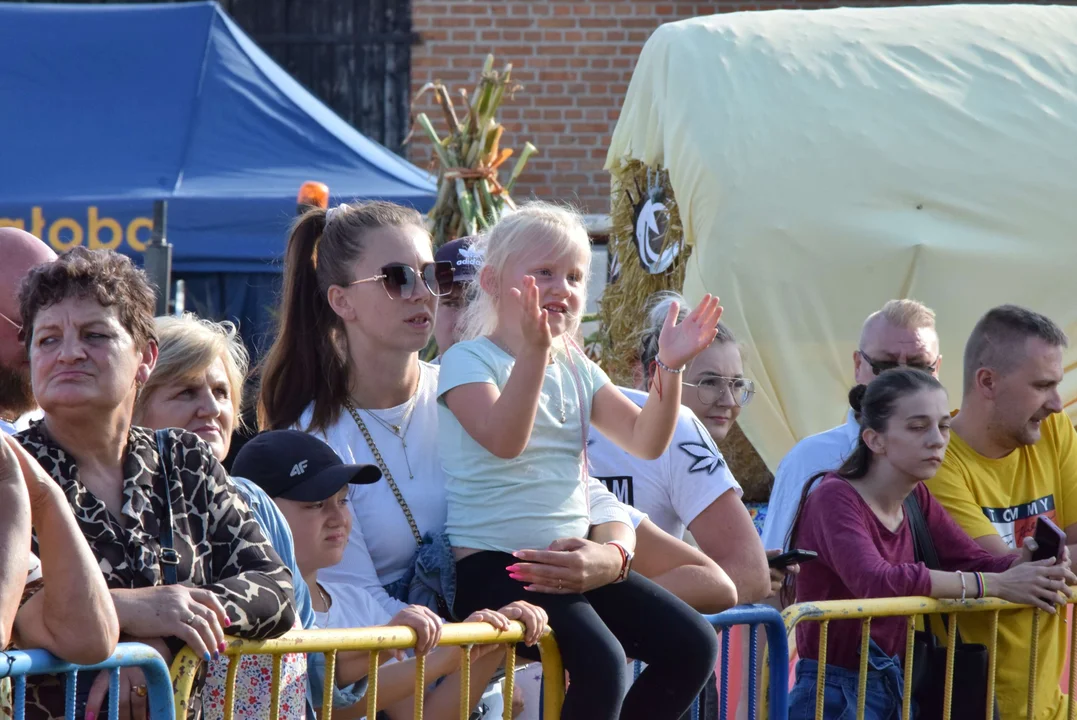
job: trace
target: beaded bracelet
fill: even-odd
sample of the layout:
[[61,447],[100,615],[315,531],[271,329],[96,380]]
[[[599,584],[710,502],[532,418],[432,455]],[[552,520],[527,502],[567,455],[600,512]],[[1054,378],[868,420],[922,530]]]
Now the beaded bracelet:
[[685,365],[678,369],[674,369],[668,366],[662,362],[660,358],[656,355],[654,359],[654,363],[661,369],[671,374],[677,375],[683,373]]

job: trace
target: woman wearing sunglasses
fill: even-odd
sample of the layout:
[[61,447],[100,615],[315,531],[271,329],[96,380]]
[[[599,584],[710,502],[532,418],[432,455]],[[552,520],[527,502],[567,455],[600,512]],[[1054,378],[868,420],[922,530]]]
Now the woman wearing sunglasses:
[[333,448],[348,464],[378,464],[385,480],[349,489],[349,498],[354,520],[342,563],[322,572],[331,582],[366,588],[391,615],[408,605],[408,589],[420,546],[430,544],[443,531],[446,513],[445,482],[437,455],[437,369],[417,357],[431,337],[438,296],[451,291],[452,264],[434,262],[430,238],[417,211],[384,202],[369,202],[308,211],[294,225],[286,252],[279,332],[263,363],[258,422],[262,430],[295,428],[315,434]]

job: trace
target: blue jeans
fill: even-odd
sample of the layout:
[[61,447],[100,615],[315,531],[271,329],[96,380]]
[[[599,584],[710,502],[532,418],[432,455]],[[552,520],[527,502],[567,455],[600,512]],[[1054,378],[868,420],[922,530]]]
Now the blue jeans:
[[[902,667],[897,657],[888,657],[872,639],[869,646],[868,670],[865,694],[865,720],[901,720],[901,709],[904,683]],[[828,665],[825,672],[824,703],[824,720],[856,720],[859,671]],[[810,659],[801,659],[797,664],[795,685],[789,696],[789,720],[814,720],[816,704],[816,685],[818,662]]]

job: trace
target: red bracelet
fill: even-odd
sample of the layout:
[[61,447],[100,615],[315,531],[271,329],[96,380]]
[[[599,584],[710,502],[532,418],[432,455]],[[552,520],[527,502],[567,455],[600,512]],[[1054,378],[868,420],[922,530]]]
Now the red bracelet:
[[628,560],[628,556],[626,550],[619,544],[621,543],[611,541],[605,544],[611,545],[618,549],[621,556],[621,567],[617,577],[617,582],[625,579]]

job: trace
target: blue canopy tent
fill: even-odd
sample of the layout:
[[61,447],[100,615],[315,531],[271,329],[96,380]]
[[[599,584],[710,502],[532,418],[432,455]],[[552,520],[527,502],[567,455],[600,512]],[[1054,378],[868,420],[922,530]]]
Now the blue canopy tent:
[[307,179],[327,183],[335,201],[356,199],[385,199],[426,210],[434,203],[436,188],[430,176],[356,131],[297,83],[246,36],[214,2],[146,5],[65,5],[0,3],[0,43],[5,61],[0,86],[4,109],[0,114],[0,225],[23,226],[61,251],[79,244],[115,249],[138,258],[150,235],[153,200],[168,199],[168,239],[173,245],[174,276],[187,280],[187,307],[205,316],[238,320],[248,343],[258,344],[269,328],[288,226],[294,217],[298,187]]

